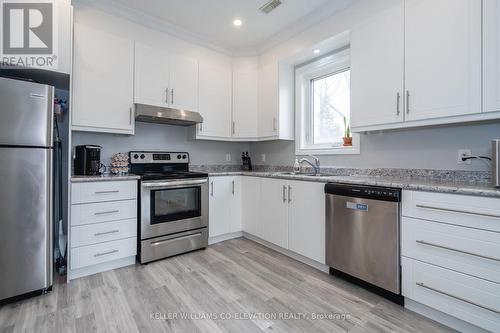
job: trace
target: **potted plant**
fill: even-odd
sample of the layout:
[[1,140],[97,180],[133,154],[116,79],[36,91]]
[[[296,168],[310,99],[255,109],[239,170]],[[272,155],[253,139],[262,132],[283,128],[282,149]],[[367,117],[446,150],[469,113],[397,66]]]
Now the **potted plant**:
[[352,146],[352,135],[348,119],[344,116],[343,121],[344,119],[344,133],[343,142],[343,146]]

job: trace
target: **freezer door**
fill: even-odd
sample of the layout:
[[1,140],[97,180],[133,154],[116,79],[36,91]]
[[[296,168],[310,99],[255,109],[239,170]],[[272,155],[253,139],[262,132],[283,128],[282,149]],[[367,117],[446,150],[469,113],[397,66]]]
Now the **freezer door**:
[[23,81],[4,78],[0,78],[0,147],[5,145],[12,146],[51,147],[52,143],[53,109],[54,89],[50,86]]
[[12,148],[0,148],[0,204],[0,300],[38,290],[47,288],[52,285],[52,149]]

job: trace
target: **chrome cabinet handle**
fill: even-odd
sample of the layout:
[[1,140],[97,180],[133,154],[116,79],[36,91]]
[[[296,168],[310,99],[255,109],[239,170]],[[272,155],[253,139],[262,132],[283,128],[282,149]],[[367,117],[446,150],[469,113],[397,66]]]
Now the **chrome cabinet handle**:
[[132,107],[130,107],[129,110],[129,125],[133,124],[132,123]]
[[287,201],[286,196],[286,192],[287,188],[284,184],[283,186],[283,193],[282,191],[283,202],[286,202]]
[[113,250],[111,251],[100,253],[95,254],[94,257],[98,257],[111,254],[117,253],[120,251],[118,250]]
[[214,194],[214,183],[212,180],[211,185],[211,195],[213,198]]
[[447,208],[437,207],[430,206],[417,204],[416,207],[418,208],[434,210],[442,211],[447,212],[452,212],[464,214],[481,216],[488,217],[496,218],[500,218],[500,215],[484,213],[468,211],[464,210],[460,210]]
[[168,100],[169,92],[169,88],[166,88],[165,95],[166,93],[165,98],[165,102],[168,106],[169,101]]
[[273,131],[276,131],[277,129],[277,120],[274,116],[273,121]]
[[288,186],[288,202],[289,204],[292,200],[291,197],[291,193],[292,187],[290,186]]
[[94,236],[99,236],[111,234],[120,232],[118,231],[120,230],[110,230],[112,231],[105,232],[95,233]]
[[232,184],[232,193],[234,196],[235,192],[235,182],[233,179]]
[[114,210],[110,211],[98,212],[94,213],[94,215],[101,215],[110,214],[117,213],[120,211],[118,210]]
[[396,111],[397,109],[397,114],[399,117],[400,113],[400,102],[401,96],[399,92],[397,92],[397,99],[396,97],[397,102],[397,106]]
[[173,106],[174,102],[174,90],[172,87],[171,92],[171,103]]
[[232,134],[235,134],[235,123],[233,120],[232,125]]
[[487,306],[477,303],[461,297],[453,295],[447,292],[428,286],[421,282],[416,282],[416,285],[421,287],[441,294],[458,300],[467,303],[481,308],[495,313],[500,314],[500,311],[497,310]]
[[106,194],[119,193],[119,190],[111,190],[109,191],[99,191],[93,192],[96,194]]
[[410,112],[410,102],[409,104],[410,97],[410,93],[408,89],[406,92],[406,113],[409,114]]
[[484,255],[471,252],[458,249],[434,243],[428,242],[424,240],[416,240],[417,243],[429,246],[443,249],[461,253],[486,259],[497,261],[500,261],[500,258],[497,258]]
[[202,132],[203,130],[203,125],[201,122],[199,125],[199,131]]

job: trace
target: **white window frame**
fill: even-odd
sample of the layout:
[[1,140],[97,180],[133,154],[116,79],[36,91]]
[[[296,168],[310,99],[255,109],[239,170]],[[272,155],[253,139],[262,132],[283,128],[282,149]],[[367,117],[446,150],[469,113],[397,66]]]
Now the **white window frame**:
[[322,155],[337,155],[360,154],[360,135],[356,133],[352,133],[353,143],[352,147],[312,144],[311,142],[313,134],[312,123],[312,94],[311,81],[318,78],[342,72],[350,69],[350,51],[347,49],[313,61],[297,67],[295,71],[295,85],[296,89],[295,96],[296,100],[295,107],[296,155],[307,155],[311,154]]

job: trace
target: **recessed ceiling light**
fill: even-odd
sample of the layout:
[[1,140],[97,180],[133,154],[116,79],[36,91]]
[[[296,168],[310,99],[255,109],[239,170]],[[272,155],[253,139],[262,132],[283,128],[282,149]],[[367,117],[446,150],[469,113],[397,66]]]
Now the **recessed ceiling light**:
[[319,49],[316,49],[312,52],[315,54],[317,54],[321,52]]
[[233,25],[237,27],[240,27],[242,24],[243,23],[241,19],[234,19],[233,21]]

